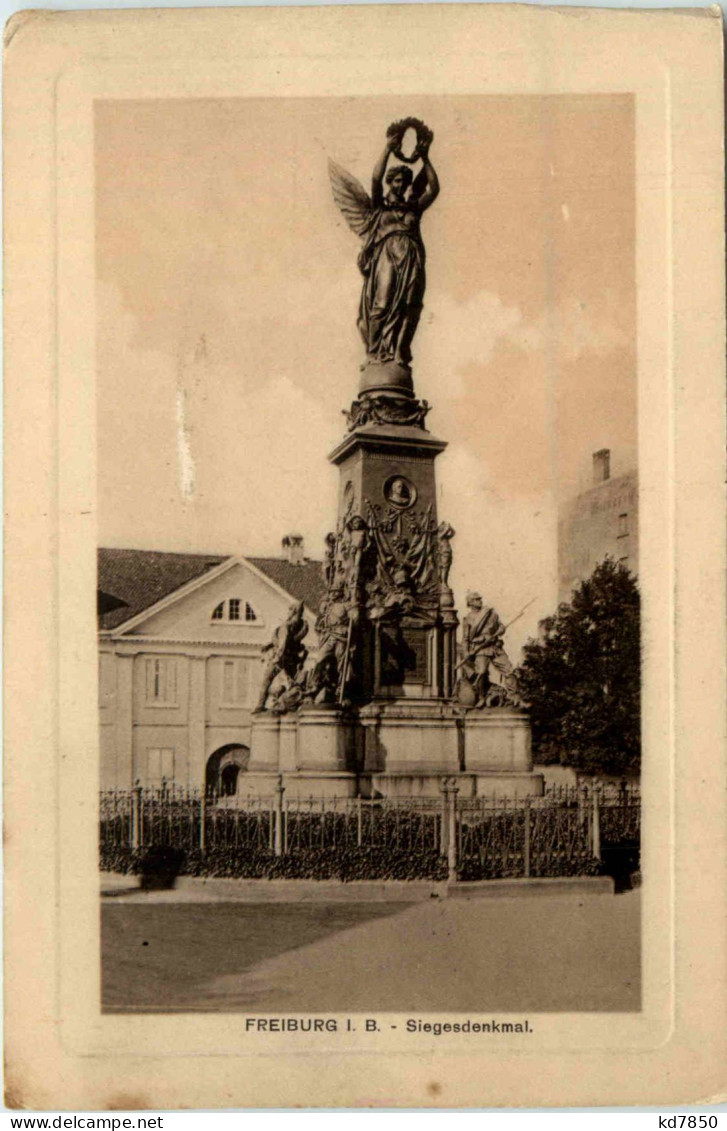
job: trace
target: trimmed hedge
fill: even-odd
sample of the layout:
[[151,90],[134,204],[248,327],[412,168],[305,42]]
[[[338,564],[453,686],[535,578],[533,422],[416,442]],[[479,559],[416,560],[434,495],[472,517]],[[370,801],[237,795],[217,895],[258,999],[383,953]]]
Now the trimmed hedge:
[[[332,879],[344,882],[359,880],[421,880],[438,881],[447,879],[447,862],[435,851],[406,852],[395,848],[362,847],[313,848],[298,850],[293,854],[276,856],[267,849],[250,849],[243,854],[239,849],[229,848],[211,849],[204,853],[195,848],[182,853],[175,871],[178,875],[258,879]],[[153,848],[135,851],[127,847],[101,845],[100,866],[102,871],[145,876],[164,864],[159,862],[160,852]]]
[[[175,853],[175,860],[167,860],[164,848],[153,847],[135,851],[127,847],[101,846],[100,867],[104,871],[148,877],[163,873],[170,879],[177,875],[257,879],[293,879],[353,881],[358,880],[411,880],[446,881],[448,872],[446,859],[433,850],[422,852],[405,852],[400,849],[383,847],[313,848],[298,850],[293,854],[276,856],[267,849],[253,849],[243,853],[233,848],[211,849],[203,853],[197,848]],[[507,861],[469,856],[460,861],[457,878],[464,881],[523,877],[523,861],[516,856]],[[534,859],[531,863],[531,877],[552,877],[602,874],[604,867],[595,859],[551,859],[544,865]]]

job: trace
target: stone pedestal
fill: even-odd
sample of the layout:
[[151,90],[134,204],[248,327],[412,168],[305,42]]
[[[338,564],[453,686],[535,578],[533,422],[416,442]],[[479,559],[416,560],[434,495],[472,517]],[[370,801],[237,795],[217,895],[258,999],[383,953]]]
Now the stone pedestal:
[[351,431],[328,458],[339,468],[340,477],[338,513],[340,519],[350,512],[367,516],[369,505],[384,508],[390,505],[390,485],[397,478],[406,484],[411,502],[400,509],[403,519],[416,515],[420,520],[428,510],[435,525],[437,521],[437,504],[434,463],[436,458],[446,447],[446,443],[437,439],[421,427],[370,424]]
[[354,772],[356,768],[355,722],[339,709],[330,708],[304,708],[297,712],[297,752],[296,763],[298,771],[339,772]]
[[473,775],[455,774],[399,772],[374,774],[362,781],[361,788],[362,795],[374,798],[399,799],[420,798],[441,800],[443,777],[456,779],[460,797],[470,798],[476,796],[476,783]]
[[279,765],[280,771],[286,773],[295,772],[298,768],[298,731],[297,714],[281,716],[279,720]]
[[304,799],[317,799],[351,798],[356,797],[358,792],[358,779],[356,774],[345,772],[314,772],[300,771],[283,775],[284,800]]
[[393,361],[383,362],[369,362],[361,368],[359,387],[359,394],[380,392],[396,396],[413,397],[414,389],[411,368]]
[[466,773],[475,776],[475,796],[500,797],[542,796],[544,789],[543,776],[532,772],[531,735],[528,714],[522,711],[506,708],[467,711],[463,722],[464,742],[464,767]]
[[362,761],[361,748],[356,721],[347,712],[335,707],[306,707],[296,712],[284,715],[274,715],[269,712],[255,714],[252,721],[249,771],[245,779],[255,775],[277,773],[294,774],[300,771],[312,771],[316,773],[355,773]]
[[[460,772],[446,775],[457,787],[459,799],[471,799],[479,797],[504,798],[543,796],[544,780],[542,775],[533,773],[499,773],[481,774]],[[443,775],[434,773],[377,773],[361,780],[361,791],[363,796],[391,798],[441,798]]]
[[248,773],[265,772],[278,772],[280,760],[280,716],[273,715],[268,712],[253,713],[251,726],[250,757],[248,765]]
[[506,798],[541,797],[544,793],[544,778],[542,774],[530,772],[505,772],[472,775],[475,780],[475,792],[472,796]]
[[532,769],[531,734],[528,715],[524,712],[506,708],[497,708],[467,712],[464,721],[464,769],[469,772],[514,772],[529,773]]
[[239,773],[238,778],[236,796],[242,799],[253,797],[270,799],[271,803],[275,796],[276,789],[280,776],[278,772],[256,772]]
[[441,702],[426,703],[400,700],[394,703],[373,703],[360,712],[366,736],[366,777],[361,783],[363,789],[372,796],[438,798],[441,794],[442,777],[454,778],[461,798],[542,796],[544,788],[543,776],[532,772],[530,728],[527,714],[521,711],[502,709],[468,713],[463,719],[459,711]]
[[440,776],[456,773],[461,769],[460,741],[460,720],[457,711],[445,701],[399,700],[386,702],[376,701],[361,710],[360,721],[365,730],[365,757],[364,770],[365,774],[428,775]]

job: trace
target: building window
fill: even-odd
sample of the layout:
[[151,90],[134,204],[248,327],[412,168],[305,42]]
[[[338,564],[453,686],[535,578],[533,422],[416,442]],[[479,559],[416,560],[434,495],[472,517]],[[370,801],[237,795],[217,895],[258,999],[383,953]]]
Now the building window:
[[251,692],[252,661],[246,659],[235,659],[223,660],[222,675],[222,705],[238,707],[249,705]]
[[147,748],[147,784],[152,787],[158,787],[164,784],[174,782],[174,748]]
[[244,622],[250,624],[262,625],[262,620],[250,602],[239,598],[231,598],[218,604],[214,609],[211,617],[213,621]]
[[618,517],[618,537],[621,538],[628,536],[629,532],[628,517],[628,513],[621,513]]
[[168,658],[146,659],[146,697],[147,703],[167,706],[176,705],[176,661]]
[[604,483],[611,478],[611,449],[607,448],[602,448],[594,453],[594,483]]
[[608,481],[610,477],[610,449],[601,449],[593,454],[593,480],[594,484]]

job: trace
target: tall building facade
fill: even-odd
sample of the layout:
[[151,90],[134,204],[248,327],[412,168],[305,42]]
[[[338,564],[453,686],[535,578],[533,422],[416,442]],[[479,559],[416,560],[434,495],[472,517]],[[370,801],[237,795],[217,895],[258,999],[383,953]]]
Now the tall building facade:
[[636,470],[611,478],[611,454],[607,448],[593,454],[593,484],[590,489],[563,503],[559,508],[558,535],[558,602],[569,601],[574,587],[589,576],[597,565],[608,557],[626,566],[635,576],[638,572],[638,479]]

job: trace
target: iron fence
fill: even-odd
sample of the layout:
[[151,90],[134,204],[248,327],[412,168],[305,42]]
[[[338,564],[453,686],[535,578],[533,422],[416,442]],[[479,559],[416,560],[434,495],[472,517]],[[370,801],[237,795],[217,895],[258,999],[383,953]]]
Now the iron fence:
[[592,802],[582,796],[569,801],[554,801],[550,798],[495,801],[486,806],[464,802],[458,809],[458,858],[460,869],[470,878],[570,875],[588,872],[598,858],[597,833],[597,811]]
[[100,799],[100,839],[102,859],[166,847],[199,859],[224,854],[230,868],[252,856],[293,859],[312,854],[355,858],[357,853],[399,855],[413,863],[405,875],[416,876],[416,862],[440,858],[450,880],[587,874],[597,872],[605,848],[639,844],[640,796],[637,788],[604,787],[596,783],[575,787],[556,787],[540,798],[460,797],[456,778],[444,778],[439,798],[286,798],[282,780],[272,797],[228,798],[170,787],[102,792]]
[[379,847],[407,852],[425,852],[439,849],[441,837],[441,801],[425,799],[389,801],[385,800],[309,798],[287,800],[282,810],[283,832],[283,851],[288,852],[317,848]]
[[157,789],[136,789],[125,791],[102,791],[100,799],[100,841],[102,846],[137,849],[151,846],[206,850],[216,848],[274,848],[274,798],[257,797],[247,799],[244,804],[233,806],[211,793],[167,787]]

